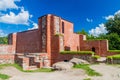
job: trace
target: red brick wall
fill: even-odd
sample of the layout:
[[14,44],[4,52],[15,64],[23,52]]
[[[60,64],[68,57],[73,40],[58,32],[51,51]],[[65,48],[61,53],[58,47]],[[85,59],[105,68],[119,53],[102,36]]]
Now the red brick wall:
[[0,64],[1,64],[14,63],[14,56],[15,58],[14,54],[0,54]]
[[41,47],[40,43],[40,39],[39,35],[40,37],[39,32],[38,30],[32,30],[30,31],[29,31],[17,33],[17,37],[16,46],[16,53],[35,53],[40,52],[40,45]]
[[0,45],[0,54],[13,54],[12,45]]
[[81,45],[81,50],[84,51],[92,51],[92,48],[95,48],[95,51],[96,55],[104,56],[107,52],[108,48],[108,41],[106,40],[87,40],[89,41],[84,41],[82,44],[84,45]]

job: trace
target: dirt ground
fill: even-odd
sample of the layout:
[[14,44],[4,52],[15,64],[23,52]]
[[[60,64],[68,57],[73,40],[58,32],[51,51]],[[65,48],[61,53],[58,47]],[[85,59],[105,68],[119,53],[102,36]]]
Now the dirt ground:
[[[73,69],[65,71],[61,71],[49,72],[28,72],[30,73],[26,72],[22,72],[13,67],[7,67],[5,68],[1,70],[0,69],[0,73],[3,73],[11,76],[12,77],[8,80],[82,80],[89,77],[89,76],[86,75],[85,73],[86,72],[80,69]],[[91,77],[90,76],[91,80],[120,80],[120,66],[113,66],[104,64],[100,64],[98,65],[94,65],[90,66],[90,67],[103,75],[104,76],[96,77]]]

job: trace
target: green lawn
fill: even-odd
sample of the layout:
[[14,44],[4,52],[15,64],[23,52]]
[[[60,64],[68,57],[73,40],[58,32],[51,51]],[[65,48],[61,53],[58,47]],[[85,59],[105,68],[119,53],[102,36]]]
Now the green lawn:
[[[87,75],[90,76],[103,76],[101,74],[95,71],[88,66],[90,65],[82,64],[78,64],[80,65],[75,65],[74,68],[80,68],[86,71]],[[88,78],[88,80],[89,80],[89,79]]]

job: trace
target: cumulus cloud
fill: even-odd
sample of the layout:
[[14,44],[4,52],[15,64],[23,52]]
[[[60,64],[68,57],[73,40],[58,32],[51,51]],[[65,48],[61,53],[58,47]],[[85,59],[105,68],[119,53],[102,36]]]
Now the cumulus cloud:
[[3,37],[8,35],[4,33],[2,29],[0,29],[0,37]]
[[86,21],[89,22],[93,22],[93,20],[88,18],[86,18]]
[[29,21],[30,16],[29,12],[24,10],[24,8],[22,6],[20,13],[16,14],[13,12],[9,12],[11,13],[0,16],[0,22],[4,23],[15,24],[21,24],[28,25],[29,24],[28,19]]
[[38,24],[33,22],[32,26],[33,24],[33,27],[32,28],[28,28],[28,30],[38,29]]
[[115,14],[116,15],[120,16],[120,10],[118,10],[118,11],[113,14],[114,15],[109,15],[103,18],[107,19],[105,20],[114,19]]
[[89,32],[90,35],[97,36],[101,34],[103,34],[107,33],[107,31],[105,26],[102,22],[102,24],[98,24],[100,25],[94,29],[91,29]]
[[16,2],[20,2],[20,0],[0,0],[0,10],[15,9],[18,9],[18,6],[14,3]]

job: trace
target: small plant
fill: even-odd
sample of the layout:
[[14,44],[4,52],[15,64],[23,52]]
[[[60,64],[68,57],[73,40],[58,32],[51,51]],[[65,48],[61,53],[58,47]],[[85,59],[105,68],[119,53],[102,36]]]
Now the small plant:
[[0,72],[0,79],[5,80],[10,78],[11,77],[5,74],[1,74]]
[[90,65],[82,64],[78,64],[80,65],[75,65],[74,68],[80,68],[86,71],[87,75],[92,76],[103,76],[101,74],[95,71],[88,66]]
[[55,34],[55,36],[63,36],[63,34]]

